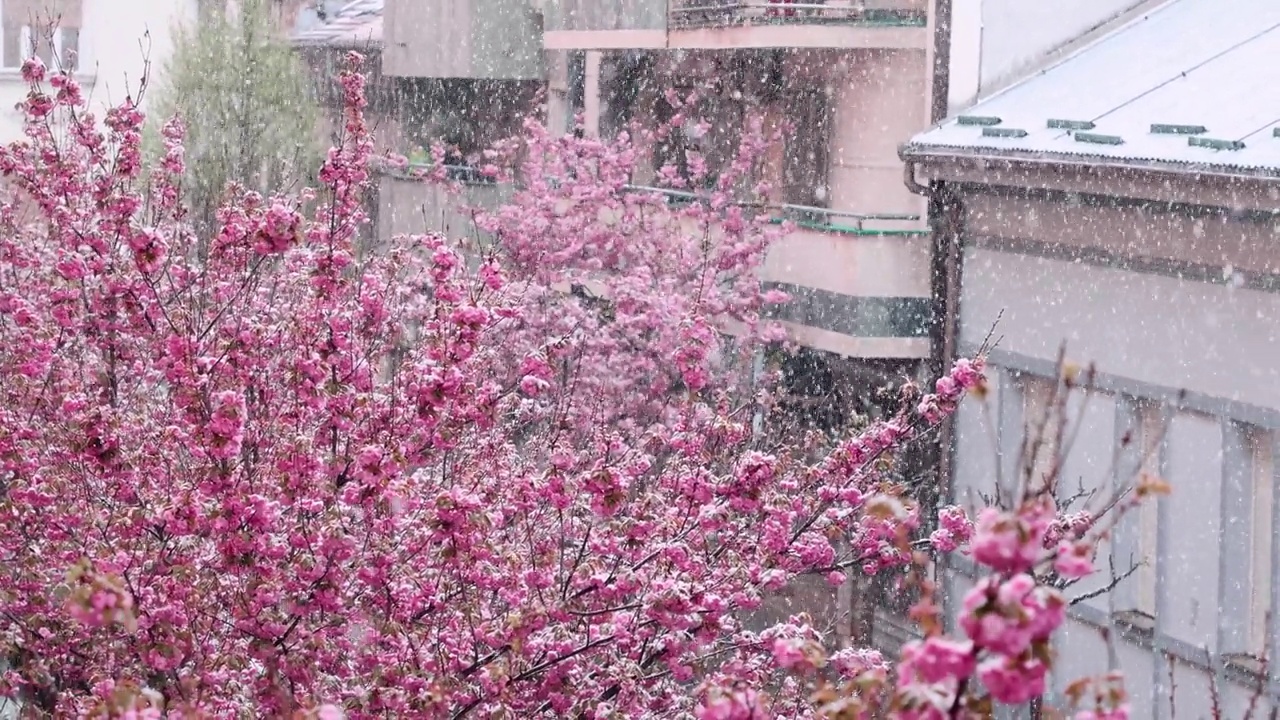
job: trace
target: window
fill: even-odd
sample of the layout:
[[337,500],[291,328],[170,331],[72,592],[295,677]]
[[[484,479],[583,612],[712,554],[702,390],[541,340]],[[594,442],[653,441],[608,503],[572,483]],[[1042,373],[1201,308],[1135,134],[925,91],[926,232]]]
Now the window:
[[1022,414],[1024,428],[1018,460],[1018,482],[1026,481],[1028,488],[1040,489],[1054,472],[1059,461],[1057,449],[1058,435],[1058,425],[1062,419],[1062,401],[1059,381],[1055,378],[1036,377],[1027,375],[1020,378],[1023,399]]
[[1246,652],[1254,658],[1262,658],[1266,651],[1268,615],[1271,608],[1271,561],[1273,546],[1272,512],[1275,479],[1274,474],[1273,433],[1255,428],[1246,433],[1246,447],[1249,453],[1252,484],[1250,536],[1250,598],[1248,640]]
[[17,69],[27,57],[38,56],[51,68],[74,70],[79,66],[81,6],[80,0],[0,0],[0,55],[5,69]]
[[[1118,574],[1133,572],[1114,592],[1112,609],[1120,621],[1138,630],[1149,631],[1153,629],[1156,610],[1156,573],[1158,510],[1158,497],[1146,496],[1121,519],[1115,533],[1113,549],[1113,563]],[[1119,438],[1122,461],[1117,468],[1116,489],[1130,488],[1130,492],[1139,492],[1140,487],[1160,479],[1164,422],[1161,406],[1129,398],[1122,407],[1128,418]]]
[[1260,661],[1268,651],[1268,620],[1272,597],[1273,509],[1276,474],[1274,446],[1277,438],[1273,431],[1231,422],[1227,428],[1224,474],[1223,519],[1224,534],[1223,581],[1221,602],[1224,612],[1223,633],[1224,653],[1232,660],[1246,667],[1260,667]]
[[[788,203],[810,207],[826,207],[829,202],[826,189],[829,175],[829,156],[828,147],[831,140],[833,110],[825,87],[796,87],[792,85],[781,98],[784,116],[795,126],[795,131],[784,136],[785,152],[782,171],[785,198]],[[799,219],[812,222],[826,222],[826,217],[803,217]],[[780,76],[776,82],[783,84]]]

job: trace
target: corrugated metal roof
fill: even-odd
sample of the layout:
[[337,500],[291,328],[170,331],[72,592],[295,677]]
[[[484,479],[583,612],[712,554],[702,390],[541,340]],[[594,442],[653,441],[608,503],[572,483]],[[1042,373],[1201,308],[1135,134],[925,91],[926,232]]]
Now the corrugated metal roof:
[[[909,155],[948,149],[994,152],[1001,155],[1046,154],[1272,170],[1280,170],[1280,138],[1272,134],[1280,124],[1280,0],[1172,0],[1087,46],[1053,66],[981,102],[960,116],[1000,118],[995,128],[1025,130],[1025,137],[991,137],[978,125],[961,124],[954,118],[913,138],[905,150]],[[1151,133],[1153,124],[1204,126],[1199,145],[1190,143],[1188,134]],[[1074,130],[1047,127],[1049,119],[1093,122],[1080,138]],[[1240,149],[1214,149],[1242,142]]]
[[343,48],[381,47],[383,35],[384,0],[355,0],[345,4],[322,20],[313,20],[303,29],[293,35],[292,40],[297,45],[318,45]]

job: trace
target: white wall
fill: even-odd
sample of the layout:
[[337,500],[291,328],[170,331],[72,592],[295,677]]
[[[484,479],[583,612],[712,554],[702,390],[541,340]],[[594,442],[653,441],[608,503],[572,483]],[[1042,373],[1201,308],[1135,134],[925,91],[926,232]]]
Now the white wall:
[[[1223,609],[1234,593],[1266,592],[1239,584],[1240,563],[1223,564],[1224,530],[1224,475],[1235,461],[1223,448],[1227,420],[1276,427],[1280,400],[1280,324],[1280,294],[974,247],[966,251],[961,302],[962,348],[980,343],[1001,311],[993,386],[983,407],[968,399],[957,416],[955,498],[962,503],[993,485],[995,449],[1017,449],[1025,420],[1016,409],[1023,401],[1013,398],[1027,378],[1048,374],[1064,340],[1069,358],[1083,366],[1094,361],[1108,388],[1082,410],[1078,403],[1069,415],[1085,422],[1067,456],[1064,480],[1100,481],[1110,473],[1118,442],[1116,397],[1120,394],[1162,404],[1168,418],[1159,468],[1173,493],[1161,501],[1155,639],[1180,657],[1175,674],[1177,717],[1208,717],[1208,671],[1187,659],[1204,650],[1217,653],[1229,610]],[[1108,656],[1099,625],[1110,623],[1107,601],[1081,603],[1057,640],[1060,663],[1053,685],[1060,690],[1068,681],[1107,670]],[[1166,717],[1155,712],[1156,697],[1168,703],[1168,664],[1146,644],[1127,636],[1115,643],[1120,666],[1126,673],[1135,718]],[[1230,717],[1242,717],[1249,695],[1242,685],[1225,679],[1220,689]],[[1099,586],[1100,576],[1075,589],[1072,594]],[[1178,388],[1195,394],[1178,401]]]
[[[80,43],[80,71],[78,75],[85,88],[92,109],[101,117],[103,108],[120,103],[130,92],[135,94],[144,69],[144,60],[149,56],[152,85],[173,48],[173,28],[195,17],[195,0],[83,0],[83,18]],[[11,142],[22,137],[22,116],[13,107],[25,98],[27,89],[16,71],[0,71],[0,143]]]
[[[1071,509],[1100,508],[1112,494],[1116,428],[1115,424],[1117,408],[1113,397],[1103,394],[1090,396],[1077,395],[1068,399],[1067,413],[1069,424],[1064,441],[1071,444],[1064,461],[1060,480],[1064,497],[1086,492],[1090,495],[1079,500]],[[1104,571],[1081,580],[1071,588],[1071,594],[1082,597],[1105,588],[1110,580],[1106,571],[1106,559],[1111,553],[1109,541],[1105,538],[1100,541],[1097,554],[1098,564]],[[1090,605],[1104,611],[1109,607],[1109,600],[1104,594],[1084,601]],[[1127,567],[1117,569],[1123,572]]]
[[948,82],[948,115],[955,114],[972,104],[978,96],[981,83],[982,0],[952,0],[950,63]]
[[1280,371],[1275,364],[1280,344],[1280,294],[1048,259],[978,249],[967,252],[964,271],[962,338],[968,342],[981,341],[998,317],[1002,348],[1032,357],[1052,359],[1065,339],[1070,357],[1080,361],[1096,361],[1103,371],[1155,384],[1280,410]]
[[85,0],[84,36],[88,37],[90,56],[97,68],[94,96],[96,100],[115,104],[120,102],[132,88],[135,92],[145,59],[149,55],[153,80],[163,68],[173,48],[173,29],[195,18],[195,0]]

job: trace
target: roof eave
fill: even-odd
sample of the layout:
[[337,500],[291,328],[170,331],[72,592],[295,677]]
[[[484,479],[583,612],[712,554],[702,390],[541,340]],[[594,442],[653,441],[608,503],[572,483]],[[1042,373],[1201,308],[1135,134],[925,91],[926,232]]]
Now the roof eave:
[[917,182],[927,183],[937,181],[971,185],[984,185],[1036,190],[1045,189],[1234,207],[1274,208],[1280,195],[1280,167],[1255,168],[1224,165],[1033,151],[908,143],[899,147],[899,157],[912,169],[911,173]]

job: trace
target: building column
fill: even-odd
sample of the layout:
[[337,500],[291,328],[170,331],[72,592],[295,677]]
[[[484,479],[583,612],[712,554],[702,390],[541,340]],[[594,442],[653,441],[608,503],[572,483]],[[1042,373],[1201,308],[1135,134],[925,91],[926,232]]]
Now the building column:
[[[1216,656],[1240,652],[1247,648],[1251,626],[1251,599],[1248,593],[1242,593],[1239,588],[1251,588],[1250,577],[1253,559],[1251,549],[1254,490],[1252,454],[1245,428],[1230,420],[1222,419],[1221,424],[1223,452],[1220,519],[1221,544],[1219,548],[1219,605]],[[1219,671],[1219,682],[1226,680]]]
[[999,466],[997,470],[997,493],[1000,501],[1008,509],[1013,509],[1021,483],[1021,474],[1023,467],[1024,438],[1027,433],[1027,419],[1025,415],[1025,398],[1022,384],[1012,371],[1001,369],[996,380],[1000,386],[997,402],[996,433],[996,440]]
[[600,128],[601,104],[601,88],[600,88],[602,52],[598,51],[588,51],[585,53],[584,132],[588,137],[598,137]]
[[569,54],[565,51],[547,51],[545,56],[548,70],[547,91],[547,128],[555,135],[567,132],[571,126],[573,113],[570,97]]
[[[1114,494],[1132,490],[1142,470],[1146,440],[1139,406],[1131,396],[1117,394],[1115,402],[1115,430],[1114,443],[1117,453],[1111,488]],[[1140,509],[1130,509],[1119,518],[1112,533],[1111,562],[1115,568],[1125,568],[1133,559],[1142,557],[1142,533]],[[1141,591],[1134,580],[1140,580],[1140,573],[1135,573],[1130,581],[1122,582],[1109,593],[1113,633],[1119,631],[1114,623],[1115,612],[1139,607]]]

